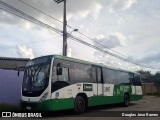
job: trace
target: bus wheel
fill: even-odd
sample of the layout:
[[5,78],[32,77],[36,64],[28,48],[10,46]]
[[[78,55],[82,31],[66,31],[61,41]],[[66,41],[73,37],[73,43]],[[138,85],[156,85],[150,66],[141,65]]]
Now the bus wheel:
[[86,107],[84,98],[80,96],[77,96],[75,99],[74,111],[77,113],[81,113],[85,111],[85,107]]
[[129,95],[125,94],[124,97],[124,101],[123,105],[126,107],[130,106],[129,105],[130,100]]

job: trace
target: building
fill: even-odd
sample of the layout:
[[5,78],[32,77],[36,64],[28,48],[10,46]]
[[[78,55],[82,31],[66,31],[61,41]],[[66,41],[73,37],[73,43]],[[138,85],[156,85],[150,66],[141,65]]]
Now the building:
[[26,63],[31,59],[27,58],[16,58],[4,57],[0,57],[0,69],[13,70],[18,70],[19,67],[22,67],[26,65]]

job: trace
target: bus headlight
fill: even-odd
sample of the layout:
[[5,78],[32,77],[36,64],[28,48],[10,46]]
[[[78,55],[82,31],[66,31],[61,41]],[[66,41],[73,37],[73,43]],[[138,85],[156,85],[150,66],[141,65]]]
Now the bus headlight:
[[40,102],[44,101],[47,97],[48,93],[48,92],[44,94],[43,95],[39,101]]

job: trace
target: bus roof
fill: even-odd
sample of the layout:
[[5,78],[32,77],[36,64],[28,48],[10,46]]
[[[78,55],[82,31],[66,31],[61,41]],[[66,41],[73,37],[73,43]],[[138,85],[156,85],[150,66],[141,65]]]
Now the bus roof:
[[[60,55],[52,54],[54,55],[50,55],[38,57],[39,58],[44,57],[57,58],[70,61],[81,63],[86,64],[100,66],[106,68],[112,69],[120,71],[133,73],[136,74],[140,74],[136,72],[123,69],[113,67],[105,65],[101,63],[96,63],[87,61],[74,58],[64,56]],[[35,59],[37,59],[36,57]]]

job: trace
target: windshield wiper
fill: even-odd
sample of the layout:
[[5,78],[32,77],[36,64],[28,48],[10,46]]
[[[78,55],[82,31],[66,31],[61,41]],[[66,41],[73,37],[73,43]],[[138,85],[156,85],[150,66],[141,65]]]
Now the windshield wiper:
[[33,79],[32,84],[33,82],[33,85],[36,80],[37,76],[39,73],[42,67],[42,65],[40,65],[40,67],[39,65],[37,69],[34,69],[35,72],[34,73],[32,77],[33,77]]

